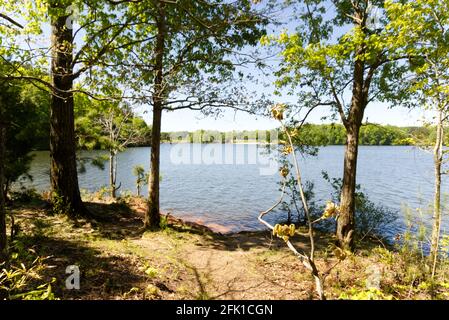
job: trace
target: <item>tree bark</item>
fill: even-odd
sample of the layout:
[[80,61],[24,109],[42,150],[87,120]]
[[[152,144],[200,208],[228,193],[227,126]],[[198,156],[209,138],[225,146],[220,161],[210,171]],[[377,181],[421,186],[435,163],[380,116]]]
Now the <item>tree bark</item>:
[[356,182],[358,150],[358,145],[359,127],[354,126],[347,130],[347,139],[345,149],[343,176],[343,180],[341,193],[340,212],[337,223],[337,230],[336,234],[340,248],[352,250],[355,225],[355,200]]
[[[8,192],[11,182],[5,177],[4,176],[5,181],[4,179],[3,188],[4,186],[3,195],[6,203],[7,203],[9,199],[8,198]],[[6,144],[6,140],[5,141],[5,145],[7,145]],[[5,151],[7,147],[5,146]]]
[[145,226],[152,228],[158,228],[160,223],[160,212],[159,193],[160,183],[159,179],[160,173],[160,139],[161,117],[161,109],[155,106],[153,108],[153,125],[152,130],[151,153],[151,163],[149,187],[149,195],[148,206],[145,219]]
[[441,173],[443,158],[443,142],[444,138],[443,119],[443,111],[439,109],[438,114],[438,118],[436,139],[434,149],[434,175],[435,179],[434,202],[433,226],[432,230],[431,249],[431,260],[433,265],[432,270],[432,278],[435,274],[437,261],[438,257],[440,233],[441,225],[441,179],[442,173]]
[[[4,185],[5,179],[5,154],[6,134],[6,130],[5,125],[0,122],[0,184],[2,192],[0,192],[0,263],[1,263],[7,260],[8,245],[7,240],[6,215],[6,209],[5,198],[3,192]],[[1,109],[0,111],[0,117],[1,115]],[[1,122],[1,116],[0,119]]]
[[160,224],[160,212],[159,193],[160,183],[159,179],[160,173],[160,154],[161,132],[162,108],[164,92],[163,75],[163,64],[166,30],[165,3],[159,0],[159,16],[157,22],[157,34],[155,54],[155,69],[156,73],[154,83],[153,106],[153,120],[152,129],[151,150],[149,194],[148,204],[144,224],[146,228],[159,228]]
[[116,184],[116,154],[111,149],[109,158],[110,160],[110,167],[109,165],[110,173],[109,171],[110,178],[110,182],[111,196],[114,200],[116,197],[116,193],[117,189]]
[[[76,158],[76,148],[74,124],[74,106],[73,93],[68,91],[72,90],[73,84],[73,74],[71,65],[73,57],[73,43],[72,30],[66,26],[67,16],[57,17],[52,19],[52,34],[51,38],[52,48],[52,64],[51,68],[53,85],[56,89],[52,93],[51,103],[50,134],[51,176],[52,195],[54,203],[56,199],[61,202],[67,214],[72,215],[86,215],[87,211],[81,199],[78,182]],[[57,8],[59,5],[55,2],[51,2],[52,9]]]

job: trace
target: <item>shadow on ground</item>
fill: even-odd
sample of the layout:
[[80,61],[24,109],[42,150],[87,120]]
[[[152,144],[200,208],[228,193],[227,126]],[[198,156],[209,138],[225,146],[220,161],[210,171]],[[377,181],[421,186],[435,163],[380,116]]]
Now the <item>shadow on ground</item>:
[[[137,262],[129,257],[122,256],[100,251],[87,246],[81,242],[77,242],[43,236],[29,236],[23,235],[18,240],[32,248],[41,256],[48,257],[44,262],[50,267],[45,270],[42,276],[49,281],[53,278],[57,280],[51,285],[56,296],[66,299],[100,299],[111,298],[121,296],[140,284],[145,280],[144,276],[137,268]],[[70,274],[66,274],[66,268],[72,265],[78,266],[80,271],[80,277],[81,281],[79,290],[70,290],[66,289],[66,279]]]

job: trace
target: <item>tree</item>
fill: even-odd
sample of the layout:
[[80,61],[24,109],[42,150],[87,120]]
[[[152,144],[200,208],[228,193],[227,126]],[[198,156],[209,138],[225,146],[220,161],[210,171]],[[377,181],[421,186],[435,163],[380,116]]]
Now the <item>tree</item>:
[[[99,77],[81,77],[89,71],[92,76],[96,68],[102,65],[105,57],[115,53],[118,47],[130,45],[122,42],[120,36],[129,25],[126,20],[120,19],[113,3],[109,5],[104,1],[90,1],[86,6],[83,1],[61,0],[46,0],[30,1],[22,0],[17,2],[1,1],[2,6],[8,16],[19,17],[27,23],[22,31],[12,33],[1,27],[2,41],[0,55],[9,68],[8,72],[0,77],[4,79],[19,79],[29,81],[40,88],[51,92],[50,133],[51,175],[52,196],[57,199],[67,213],[83,215],[88,213],[81,200],[77,174],[74,123],[74,92],[82,92],[93,97],[97,90],[92,89],[87,92],[81,88],[97,88]],[[32,72],[23,66],[31,63],[42,70],[50,65],[51,79]],[[42,29],[48,26],[48,17],[50,21],[51,35],[48,47],[41,44]],[[78,28],[74,29],[75,11],[84,12],[79,17]],[[47,58],[51,50],[50,64]],[[75,87],[75,81],[81,82]]]
[[[3,100],[4,95],[0,95],[0,264],[7,260],[8,256],[8,245],[6,229],[6,211],[5,194],[4,190],[6,189],[5,173],[6,153],[6,130],[8,123],[5,110],[5,103]],[[1,23],[0,30],[7,33],[12,34],[16,33],[18,28],[19,29],[23,28],[21,24],[6,14],[2,13],[0,16],[0,20],[5,20],[13,25],[13,27]],[[8,86],[8,78],[0,79],[1,87]],[[0,63],[0,69],[2,73],[8,70],[4,65],[4,63]],[[9,52],[9,49],[0,50],[0,54],[4,54]]]
[[[329,5],[328,1],[308,1],[303,1],[303,10],[299,17],[297,31],[290,35],[284,32],[278,37],[264,37],[261,43],[268,44],[274,41],[282,47],[282,60],[276,84],[281,88],[289,88],[289,93],[299,93],[298,103],[300,108],[311,110],[323,106],[331,107],[334,118],[338,115],[345,128],[346,140],[340,210],[336,233],[339,245],[344,249],[353,247],[355,220],[354,222],[357,160],[360,133],[365,111],[370,102],[382,99],[385,91],[392,91],[395,87],[395,83],[400,77],[402,69],[397,66],[396,62],[404,57],[396,54],[393,34],[385,28],[387,21],[382,13],[383,1],[360,0],[356,1],[332,1],[334,15],[323,16]],[[373,16],[373,6],[378,6],[379,12],[378,16]],[[345,103],[345,96],[351,96],[350,102]],[[380,18],[372,24],[375,17]],[[299,86],[300,92],[295,91]]]
[[0,263],[6,259],[7,255],[6,216],[6,210],[5,205],[11,183],[26,175],[29,169],[30,163],[33,157],[30,152],[38,137],[37,132],[40,125],[48,124],[48,120],[40,118],[39,109],[47,106],[36,106],[30,98],[33,92],[33,90],[27,86],[20,87],[16,81],[1,81],[0,86],[0,187]]
[[6,127],[7,123],[4,120],[4,114],[3,107],[4,103],[2,98],[0,96],[0,188],[0,250],[0,263],[4,262],[7,258],[7,244],[6,221],[6,216],[5,195],[3,191],[5,184],[5,155]]
[[130,52],[126,52],[121,56],[129,58],[127,62],[121,64],[132,78],[137,79],[134,83],[137,98],[151,105],[153,118],[152,127],[150,172],[148,208],[145,218],[145,227],[159,228],[160,218],[159,193],[159,177],[162,112],[182,109],[201,110],[208,114],[216,113],[219,108],[231,107],[239,109],[249,109],[251,105],[255,106],[256,102],[250,102],[251,96],[236,87],[234,70],[236,66],[255,61],[248,55],[241,55],[237,51],[248,45],[255,45],[264,32],[261,27],[268,21],[251,8],[252,2],[248,0],[240,0],[231,2],[223,1],[194,1],[190,0],[172,1],[159,0],[150,2],[138,0],[126,3],[128,16],[135,18],[134,23],[138,26],[130,41],[140,43]]
[[83,215],[87,212],[81,199],[78,181],[76,159],[75,128],[74,127],[74,100],[72,91],[74,78],[73,77],[73,29],[66,26],[69,16],[66,12],[67,5],[60,1],[49,1],[49,10],[54,12],[51,16],[51,27],[52,31],[51,40],[51,70],[52,84],[54,88],[51,100],[50,133],[50,149],[51,163],[50,172],[52,191],[52,196],[61,200],[67,209],[69,214],[79,214]]
[[49,95],[45,92],[38,89],[29,84],[12,81],[1,86],[1,93],[4,103],[3,107],[4,119],[8,124],[6,125],[5,162],[5,183],[3,192],[6,200],[11,183],[33,178],[28,173],[33,156],[30,152],[34,149],[48,142],[49,126]]
[[141,166],[135,166],[133,169],[133,175],[136,176],[136,186],[137,196],[140,197],[141,192],[140,192],[142,185],[143,185],[147,184],[149,179],[149,175],[145,173],[145,169]]
[[109,150],[109,176],[111,197],[115,199],[117,195],[117,191],[122,184],[117,185],[117,154],[129,146],[138,144],[143,141],[146,134],[149,129],[144,120],[136,116],[131,107],[125,103],[106,101],[96,101],[86,98],[82,102],[82,97],[79,97],[80,105],[76,108],[79,116],[76,120],[78,140],[80,146],[90,149],[96,148]]
[[431,243],[432,278],[435,274],[438,257],[442,214],[441,201],[441,183],[443,171],[444,155],[447,151],[444,150],[444,130],[449,118],[449,45],[447,39],[449,32],[449,0],[433,0],[427,1],[417,0],[412,2],[402,3],[387,1],[386,9],[391,19],[389,27],[399,35],[396,40],[402,51],[410,56],[408,63],[410,70],[410,81],[403,85],[403,90],[414,97],[418,105],[424,105],[426,109],[433,111],[435,115],[433,121],[436,128],[433,150],[435,188],[434,186],[433,225]]

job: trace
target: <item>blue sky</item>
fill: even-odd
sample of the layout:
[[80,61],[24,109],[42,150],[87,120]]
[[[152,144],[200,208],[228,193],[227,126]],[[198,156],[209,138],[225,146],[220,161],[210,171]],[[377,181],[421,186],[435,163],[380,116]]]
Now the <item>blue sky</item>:
[[[278,126],[278,122],[262,117],[257,117],[241,112],[236,113],[230,110],[224,113],[221,118],[217,119],[209,117],[205,117],[198,112],[182,110],[177,112],[164,113],[162,123],[162,131],[168,132],[171,131],[192,131],[200,129],[226,131],[239,130],[272,129]],[[421,110],[409,110],[405,108],[396,107],[389,109],[386,105],[373,103],[367,107],[365,119],[367,118],[370,123],[388,124],[400,126],[407,126],[422,125],[422,118],[426,115],[428,120],[429,115]],[[316,110],[309,118],[311,123],[323,123],[321,117],[329,114],[329,110]],[[151,125],[151,114],[144,114],[144,119]]]

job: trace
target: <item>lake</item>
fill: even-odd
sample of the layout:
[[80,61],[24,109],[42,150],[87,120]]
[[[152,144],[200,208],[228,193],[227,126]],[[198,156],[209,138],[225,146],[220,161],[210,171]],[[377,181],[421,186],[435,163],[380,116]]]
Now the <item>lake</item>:
[[[262,229],[264,228],[257,220],[258,213],[269,208],[279,199],[279,177],[275,155],[266,155],[266,148],[253,144],[211,144],[207,145],[191,144],[162,144],[161,149],[161,209],[183,219],[197,221],[223,232]],[[427,208],[432,201],[433,193],[433,163],[431,154],[413,147],[399,146],[362,146],[359,151],[358,174],[358,182],[372,201],[398,212],[402,218],[401,207],[406,204],[413,208]],[[305,156],[300,159],[304,179],[314,182],[315,202],[324,204],[331,196],[333,189],[322,177],[322,171],[326,171],[330,177],[342,177],[344,146],[329,146],[321,148],[317,157]],[[132,173],[132,168],[137,165],[143,165],[148,171],[150,148],[130,148],[118,155],[118,180],[122,185],[120,191],[129,190],[135,193],[135,178]],[[31,185],[41,192],[49,188],[49,152],[36,152],[30,172],[34,179]],[[79,176],[80,189],[95,191],[108,184],[108,172],[106,163],[106,171],[88,165],[86,172]],[[399,219],[388,233],[393,234],[401,231],[404,227],[403,219]],[[81,152],[81,156],[96,156],[102,151]],[[449,226],[446,211],[442,231],[443,233]],[[443,182],[443,193],[448,193],[448,185]],[[424,217],[430,223],[430,214]],[[285,213],[278,213],[278,219],[280,214],[285,218]]]

